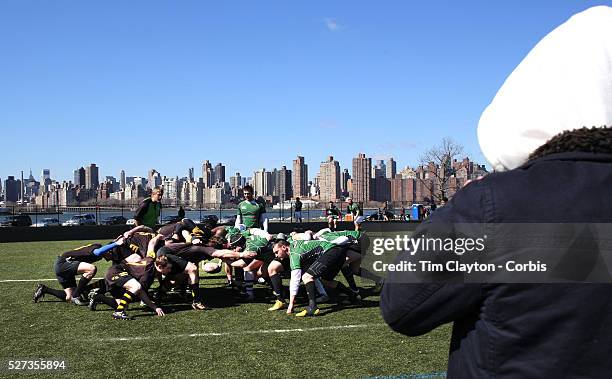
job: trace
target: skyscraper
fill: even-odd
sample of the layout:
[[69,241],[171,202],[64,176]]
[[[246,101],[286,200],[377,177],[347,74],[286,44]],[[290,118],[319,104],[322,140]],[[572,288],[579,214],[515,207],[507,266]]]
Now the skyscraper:
[[351,176],[349,173],[348,169],[344,169],[341,174],[341,191],[343,196],[345,196],[349,193],[348,184],[351,178]]
[[365,154],[359,152],[358,156],[352,159],[352,170],[353,174],[352,183],[352,197],[355,202],[366,202],[370,200],[371,196],[371,180],[372,165],[371,158],[366,158]]
[[277,190],[277,194],[281,202],[287,200],[291,199],[293,195],[292,176],[292,170],[287,170],[286,166],[282,166],[280,170],[279,169],[277,173],[275,186]]
[[152,170],[149,170],[148,175],[147,188],[152,189],[156,187],[158,187],[162,185],[162,179],[161,174],[154,169],[150,169]]
[[254,172],[253,181],[253,185],[256,197],[257,196],[266,196],[267,183],[267,179],[266,177],[268,173],[264,168],[261,169]]
[[86,171],[84,167],[77,168],[79,169],[74,170],[74,186],[78,187],[81,186],[85,186],[86,184]]
[[16,202],[19,198],[19,189],[21,184],[19,180],[15,180],[14,176],[8,176],[4,183],[5,198],[5,202]]
[[126,187],[126,175],[124,170],[121,170],[120,175],[120,186],[123,191]]
[[215,166],[214,171],[215,183],[221,183],[225,182],[225,166],[220,163],[219,163]]
[[212,165],[209,161],[210,160],[207,160],[203,163],[202,168],[202,175],[203,183],[205,188],[211,188],[214,183],[214,171]]
[[321,163],[320,167],[319,182],[319,191],[321,200],[334,201],[341,197],[340,167],[339,162],[333,159],[333,156],[329,156],[327,160]]
[[41,182],[42,192],[47,192],[48,188],[48,187],[51,183],[50,174],[50,169],[43,169],[41,175]]
[[395,178],[397,171],[397,164],[393,157],[390,157],[387,162],[386,169],[386,178],[391,179]]
[[85,185],[86,189],[97,189],[99,185],[99,174],[97,165],[93,163],[86,167],[85,170]]
[[386,173],[386,166],[383,160],[376,160],[374,165],[372,168],[372,178],[383,177],[385,177]]
[[293,196],[297,197],[304,196],[308,196],[309,191],[308,184],[308,167],[305,163],[304,157],[298,156],[293,162],[293,173],[292,178],[293,192]]

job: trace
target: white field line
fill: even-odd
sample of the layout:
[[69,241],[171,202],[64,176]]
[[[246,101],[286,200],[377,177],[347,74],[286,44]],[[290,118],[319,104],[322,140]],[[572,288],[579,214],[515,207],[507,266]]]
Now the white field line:
[[[4,280],[0,280],[0,283],[6,283],[25,282],[40,282],[53,281],[57,281],[57,278],[53,278],[51,279],[18,279]],[[93,280],[104,279],[102,278],[94,278]]]
[[283,329],[273,329],[255,330],[236,332],[217,332],[185,334],[153,336],[145,336],[123,337],[97,339],[97,341],[107,342],[152,340],[156,339],[187,338],[229,336],[235,335],[236,336],[245,335],[268,334],[297,333],[335,330],[352,329],[361,329],[384,326],[386,324],[357,324],[355,325],[343,325],[319,327],[307,328]]

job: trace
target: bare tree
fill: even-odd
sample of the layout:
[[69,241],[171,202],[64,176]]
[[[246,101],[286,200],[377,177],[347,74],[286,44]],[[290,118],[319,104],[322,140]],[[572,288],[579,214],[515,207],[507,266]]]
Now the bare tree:
[[[432,201],[439,202],[446,197],[449,190],[449,179],[454,175],[453,160],[457,157],[462,155],[464,151],[462,146],[449,137],[445,137],[439,145],[434,146],[422,154],[419,159],[421,169],[417,176],[420,182],[426,187]],[[457,190],[457,187],[452,190]]]

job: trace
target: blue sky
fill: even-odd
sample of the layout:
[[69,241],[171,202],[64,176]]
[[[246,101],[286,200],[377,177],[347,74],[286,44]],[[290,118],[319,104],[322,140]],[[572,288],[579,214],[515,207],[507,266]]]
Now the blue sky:
[[199,174],[202,161],[224,162],[228,176],[237,171],[249,177],[256,168],[290,167],[296,155],[305,155],[313,177],[321,161],[331,154],[350,170],[351,158],[361,151],[372,157],[394,156],[400,166],[417,164],[419,155],[447,135],[455,138],[472,158],[485,164],[475,133],[480,115],[511,71],[541,38],[572,15],[594,5],[612,5],[612,1],[481,1],[395,2],[315,1],[304,2],[258,1],[211,2],[193,1],[47,1],[3,0],[0,6],[0,179],[32,169],[38,179],[43,168],[51,168],[53,179],[70,180],[74,169],[94,162],[100,166],[100,174],[117,176],[123,167],[129,176],[145,175],[151,167],[168,176],[186,176],[190,166]]

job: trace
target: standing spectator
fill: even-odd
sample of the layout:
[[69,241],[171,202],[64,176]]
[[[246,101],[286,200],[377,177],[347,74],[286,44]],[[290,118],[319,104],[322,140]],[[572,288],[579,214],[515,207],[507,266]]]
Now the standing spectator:
[[143,200],[138,208],[135,213],[134,218],[136,221],[136,225],[144,225],[148,227],[153,228],[158,224],[158,220],[161,214],[161,209],[162,207],[161,200],[163,196],[163,190],[159,187],[155,187],[152,191],[151,196]]
[[[421,224],[414,235],[457,236],[452,225],[459,223],[490,225],[509,232],[513,225],[561,225],[556,229],[525,241],[526,250],[537,253],[554,246],[555,256],[568,258],[571,278],[565,283],[479,283],[458,281],[451,283],[405,283],[402,272],[391,272],[384,284],[381,302],[383,318],[397,331],[412,336],[424,334],[445,323],[454,322],[450,344],[447,374],[452,378],[611,378],[612,362],[609,358],[612,344],[612,301],[607,263],[609,256],[609,234],[593,232],[592,226],[612,223],[612,203],[609,199],[612,168],[612,7],[597,6],[575,15],[540,41],[508,78],[480,119],[478,133],[481,150],[496,172],[469,184],[456,192],[452,200],[435,212],[427,222]],[[501,243],[487,249],[487,256],[504,253],[505,246]],[[589,283],[590,273],[605,272],[599,283]],[[406,253],[401,253],[395,262],[406,260]]]
[[353,202],[352,198],[347,198],[347,214],[351,214],[353,217],[353,222],[355,227],[355,231],[359,231],[360,227],[360,225],[364,220],[363,212],[361,208],[358,204]]
[[185,219],[185,211],[183,207],[181,206],[179,206],[178,213],[178,218],[182,220],[184,217]]
[[294,205],[294,211],[296,222],[303,222],[302,215],[302,202],[301,202],[299,197],[296,197],[296,199]]

